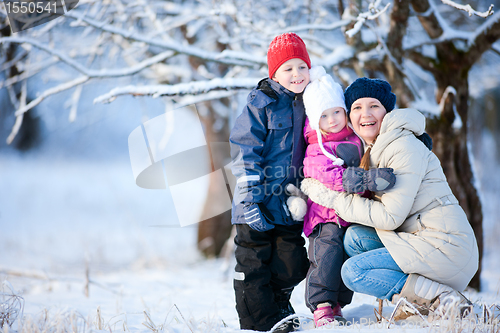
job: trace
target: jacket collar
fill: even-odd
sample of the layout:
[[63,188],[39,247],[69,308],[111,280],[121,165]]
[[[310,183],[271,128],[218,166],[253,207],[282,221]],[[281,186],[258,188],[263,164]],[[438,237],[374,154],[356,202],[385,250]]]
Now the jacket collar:
[[279,97],[283,97],[285,96],[293,100],[295,98],[296,94],[293,92],[287,89],[277,82],[269,78],[266,78],[267,81],[273,90],[277,93]]

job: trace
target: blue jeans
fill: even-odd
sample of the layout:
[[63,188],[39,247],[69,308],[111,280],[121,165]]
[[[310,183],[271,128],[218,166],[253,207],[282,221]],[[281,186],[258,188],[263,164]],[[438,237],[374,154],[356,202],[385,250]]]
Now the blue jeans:
[[350,258],[342,265],[341,274],[344,283],[347,287],[355,292],[371,295],[381,299],[391,300],[393,295],[400,293],[407,279],[408,275],[401,270],[382,243],[374,228],[360,225],[351,225],[346,232],[344,240],[344,247],[347,254]]

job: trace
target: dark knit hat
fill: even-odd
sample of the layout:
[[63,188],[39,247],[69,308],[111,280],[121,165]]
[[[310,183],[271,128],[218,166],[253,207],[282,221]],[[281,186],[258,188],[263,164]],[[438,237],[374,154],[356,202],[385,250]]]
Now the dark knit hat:
[[283,34],[276,36],[271,43],[268,49],[267,56],[267,60],[269,71],[269,77],[272,78],[276,71],[282,64],[291,59],[296,58],[302,59],[307,64],[308,68],[311,68],[311,62],[304,42],[296,33],[284,33]]
[[379,100],[388,113],[394,109],[396,101],[396,95],[391,92],[391,85],[386,81],[379,79],[372,79],[364,77],[355,80],[352,84],[348,86],[344,93],[348,116],[350,114],[352,105],[358,98],[370,97]]

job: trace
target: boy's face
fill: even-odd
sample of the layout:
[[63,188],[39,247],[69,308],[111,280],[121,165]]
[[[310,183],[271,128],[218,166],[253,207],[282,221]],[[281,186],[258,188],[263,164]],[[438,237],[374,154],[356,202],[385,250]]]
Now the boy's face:
[[322,131],[329,133],[337,133],[341,131],[345,127],[347,122],[346,113],[343,107],[335,107],[334,108],[330,108],[324,111],[321,116],[319,122],[319,126]]
[[309,69],[306,63],[302,59],[294,58],[287,61],[280,66],[273,76],[272,80],[277,82],[287,89],[295,93],[302,93],[309,82]]
[[354,131],[369,144],[373,142],[379,134],[383,118],[387,113],[385,108],[378,99],[368,97],[357,99],[351,106],[350,118]]

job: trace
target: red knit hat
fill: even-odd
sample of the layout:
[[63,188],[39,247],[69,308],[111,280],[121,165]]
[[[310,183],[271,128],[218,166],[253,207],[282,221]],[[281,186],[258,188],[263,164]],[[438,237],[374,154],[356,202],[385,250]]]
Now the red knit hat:
[[296,33],[284,33],[274,38],[268,49],[267,60],[269,71],[269,76],[271,79],[276,71],[282,64],[291,59],[296,58],[302,59],[308,66],[308,68],[311,68],[311,62],[304,42]]

